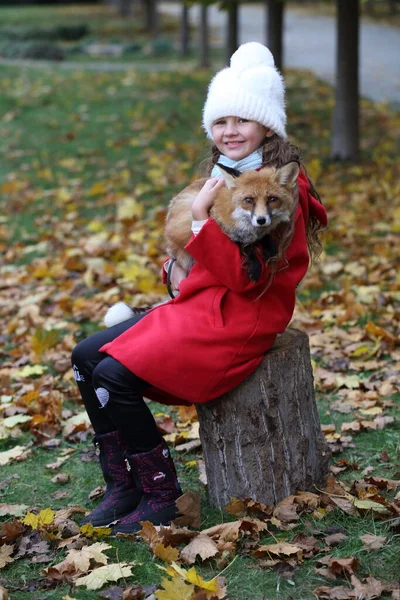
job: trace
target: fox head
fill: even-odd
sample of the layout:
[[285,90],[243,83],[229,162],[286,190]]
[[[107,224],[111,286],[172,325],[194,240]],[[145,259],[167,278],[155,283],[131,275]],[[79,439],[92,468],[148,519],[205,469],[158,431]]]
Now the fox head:
[[259,171],[249,170],[239,175],[231,170],[227,171],[220,164],[227,187],[221,189],[214,203],[211,213],[214,218],[231,239],[243,244],[250,244],[260,239],[272,231],[281,223],[290,223],[297,204],[296,184],[299,171],[299,164],[293,161],[280,168],[264,167]]

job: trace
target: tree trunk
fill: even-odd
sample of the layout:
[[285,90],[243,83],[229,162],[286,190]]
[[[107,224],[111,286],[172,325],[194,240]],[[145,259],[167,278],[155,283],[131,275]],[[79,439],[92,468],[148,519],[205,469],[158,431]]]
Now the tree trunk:
[[283,38],[284,16],[284,0],[266,0],[265,4],[266,6],[266,13],[267,25],[266,29],[267,45],[274,57],[276,67],[281,71],[283,68]]
[[157,35],[158,31],[159,22],[159,18],[157,4],[157,0],[144,0],[145,16],[145,25],[146,29],[152,33],[153,35]]
[[226,49],[226,64],[229,65],[231,56],[237,49],[239,44],[238,42],[239,20],[239,8],[238,4],[236,0],[231,2],[227,11],[227,26]]
[[359,149],[359,0],[337,0],[337,31],[335,104],[333,116],[332,158],[340,160],[353,160],[358,157]]
[[120,0],[118,1],[119,13],[120,17],[127,17],[131,16],[132,12],[132,0]]
[[182,56],[188,56],[189,46],[189,8],[185,1],[183,0],[182,5],[181,21],[180,34],[180,51]]
[[314,484],[322,485],[327,477],[330,452],[322,433],[316,405],[307,333],[291,329],[281,335],[260,366],[249,378],[232,391],[213,402],[197,406],[200,424],[200,434],[205,462],[209,494],[212,504],[219,507],[227,505],[232,497],[243,499],[251,498],[266,504],[273,504],[298,491],[313,490]]
[[210,66],[209,55],[209,41],[208,18],[208,9],[207,5],[201,4],[200,9],[200,67],[204,68],[208,68]]

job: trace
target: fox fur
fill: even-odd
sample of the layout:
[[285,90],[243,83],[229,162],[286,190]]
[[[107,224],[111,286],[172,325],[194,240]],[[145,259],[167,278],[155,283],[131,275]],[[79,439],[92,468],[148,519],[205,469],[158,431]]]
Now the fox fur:
[[[298,200],[297,179],[299,172],[299,163],[292,161],[279,169],[274,167],[265,167],[258,171],[250,170],[236,176],[226,170],[220,165],[226,185],[220,188],[210,211],[210,215],[230,238],[239,245],[244,256],[248,259],[257,244],[261,242],[267,259],[278,253],[270,234],[284,223],[290,229]],[[165,237],[168,255],[176,260],[187,273],[193,265],[193,259],[184,248],[191,236],[192,212],[193,201],[207,180],[200,179],[195,181],[171,200],[166,218]],[[254,272],[254,261],[249,261],[249,275],[253,280],[258,275]]]

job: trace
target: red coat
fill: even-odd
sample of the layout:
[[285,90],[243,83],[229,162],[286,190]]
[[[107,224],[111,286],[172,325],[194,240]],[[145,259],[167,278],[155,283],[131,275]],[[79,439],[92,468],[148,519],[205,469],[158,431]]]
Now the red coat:
[[179,296],[152,310],[136,324],[113,341],[103,346],[100,350],[112,356],[152,386],[145,396],[167,404],[205,403],[234,388],[256,369],[274,343],[277,334],[283,332],[291,320],[294,309],[296,288],[306,273],[309,261],[306,240],[306,224],[310,210],[326,225],[325,209],[309,193],[309,184],[304,175],[300,173],[299,182],[300,199],[295,218],[294,236],[286,254],[289,266],[276,274],[266,293],[259,297],[268,279],[269,268],[264,265],[260,279],[255,283],[250,281],[242,264],[242,258],[238,247],[210,217],[198,234],[192,237],[185,248],[196,261],[188,277],[181,282]]

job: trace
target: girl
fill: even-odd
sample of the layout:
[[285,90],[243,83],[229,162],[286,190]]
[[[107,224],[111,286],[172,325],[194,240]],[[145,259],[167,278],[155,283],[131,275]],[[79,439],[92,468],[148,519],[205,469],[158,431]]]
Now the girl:
[[284,86],[269,50],[260,44],[252,42],[241,46],[231,58],[231,66],[217,73],[210,85],[203,113],[203,125],[213,144],[209,172],[212,176],[203,187],[193,203],[193,235],[185,248],[196,262],[188,275],[173,266],[171,281],[180,294],[175,299],[96,334],[77,345],[72,356],[75,377],[95,432],[95,443],[107,488],[103,502],[84,520],[98,526],[118,520],[112,532],[132,533],[141,529],[139,522],[149,520],[156,524],[166,524],[176,517],[175,501],[181,493],[172,459],[143,396],[168,404],[204,403],[220,396],[236,386],[257,368],[278,334],[285,330],[293,314],[296,288],[306,273],[309,261],[309,248],[312,258],[320,248],[316,231],[327,225],[326,214],[303,170],[298,177],[299,198],[293,235],[278,245],[277,256],[270,260],[260,260],[261,275],[256,283],[249,279],[237,244],[231,241],[208,215],[218,188],[224,184],[219,177],[217,161],[241,171],[260,168],[264,165],[282,166],[291,160],[299,160],[299,151],[286,140],[285,125]]

